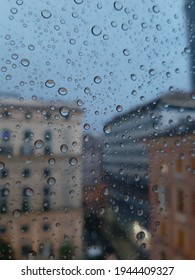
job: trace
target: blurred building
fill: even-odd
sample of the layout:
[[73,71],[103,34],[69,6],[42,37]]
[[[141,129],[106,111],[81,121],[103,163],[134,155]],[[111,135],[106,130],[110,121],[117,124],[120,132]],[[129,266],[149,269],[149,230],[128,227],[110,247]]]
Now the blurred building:
[[[123,238],[123,250],[121,244],[118,250],[123,258],[147,258],[150,251],[151,241],[153,246],[153,238],[151,228],[151,218],[153,220],[151,209],[155,208],[151,199],[151,185],[154,178],[159,179],[159,174],[154,171],[154,165],[158,168],[158,157],[154,164],[153,160],[154,155],[151,156],[151,148],[160,139],[176,137],[190,133],[195,123],[195,116],[193,95],[185,93],[173,92],[164,95],[148,103],[138,107],[124,114],[122,114],[107,123],[104,128],[105,135],[104,142],[104,152],[103,165],[105,174],[104,179],[108,186],[108,201],[107,205],[110,205],[108,219],[108,221]],[[115,238],[115,242],[117,245],[117,238]]]
[[82,176],[81,156],[82,150],[82,138],[81,115],[80,111],[65,104],[42,101],[30,100],[24,100],[20,98],[6,98],[2,94],[1,98],[0,113],[1,120],[0,127],[0,174],[1,178],[0,189],[0,239],[10,244],[15,254],[15,259],[25,259],[32,255],[36,255],[37,259],[48,259],[50,255],[55,258],[69,258],[67,251],[71,251],[76,258],[81,258],[82,254],[82,230],[83,226],[82,205],[82,192],[81,188]]
[[184,50],[186,53],[190,55],[190,66],[191,80],[192,88],[193,92],[195,89],[195,2],[192,0],[185,0],[184,3],[185,3],[186,17],[187,20],[186,20],[188,32],[188,38],[189,46],[187,46]]
[[[173,99],[174,107],[168,106],[169,110],[175,111],[178,116],[177,118],[178,122],[173,133],[166,133],[148,141],[149,153],[149,159],[151,172],[149,174],[149,183],[151,214],[150,220],[151,222],[151,234],[152,232],[150,259],[195,259],[195,254],[193,249],[195,248],[195,236],[194,238],[195,223],[194,219],[195,215],[195,193],[194,189],[195,181],[195,102],[191,97],[193,95],[185,94],[182,95],[176,94]],[[172,119],[170,119],[173,126]]]

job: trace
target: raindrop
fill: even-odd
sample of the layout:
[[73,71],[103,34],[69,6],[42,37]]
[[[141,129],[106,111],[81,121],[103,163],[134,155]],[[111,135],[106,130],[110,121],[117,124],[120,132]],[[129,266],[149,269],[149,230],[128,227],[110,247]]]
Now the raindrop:
[[6,76],[6,80],[9,80],[13,77],[9,74],[7,75]]
[[119,112],[122,112],[123,111],[123,107],[121,105],[117,105],[116,109],[118,113]]
[[54,260],[55,259],[55,255],[54,254],[50,254],[49,257],[50,260]]
[[112,21],[111,24],[112,27],[116,28],[117,26],[117,22],[116,21]]
[[128,201],[129,199],[129,195],[125,195],[124,197],[124,201]]
[[49,88],[53,88],[55,86],[55,82],[52,80],[48,80],[45,82],[45,86]]
[[100,3],[98,3],[97,6],[98,9],[102,9],[102,4]]
[[94,81],[96,84],[100,84],[102,80],[100,76],[96,76],[94,79]]
[[4,197],[5,196],[8,196],[10,192],[10,190],[6,188],[5,188],[3,192]]
[[123,53],[125,56],[129,56],[130,52],[128,49],[124,49],[123,52]]
[[83,2],[83,0],[75,0],[73,1],[77,4],[82,4]]
[[66,153],[68,150],[68,146],[66,144],[62,144],[60,147],[60,151],[63,153]]
[[70,158],[69,163],[72,167],[73,166],[77,165],[78,161],[75,157],[71,157],[73,158]]
[[119,207],[116,205],[115,204],[112,208],[113,212],[117,213],[119,211]]
[[27,188],[26,191],[25,195],[26,194],[28,196],[32,196],[34,194],[34,190],[30,188]]
[[21,63],[24,67],[28,67],[30,63],[28,59],[23,59],[22,58]]
[[13,215],[16,219],[17,218],[21,216],[21,211],[17,209],[13,211]]
[[184,51],[186,54],[190,54],[191,52],[190,48],[189,47],[185,47],[184,50]]
[[23,1],[21,0],[17,0],[16,3],[18,5],[22,5],[23,3]]
[[83,105],[83,101],[82,100],[78,100],[77,103],[78,106],[82,106]]
[[105,209],[103,208],[104,207],[100,208],[100,213],[101,215],[105,213]]
[[134,82],[135,81],[137,80],[137,76],[135,74],[131,74],[131,78]]
[[61,95],[66,95],[68,92],[66,88],[62,87],[58,89],[58,93]]
[[140,209],[139,208],[137,212],[138,216],[142,216],[144,212],[143,211],[141,208]]
[[10,10],[12,14],[15,14],[19,11],[15,8],[13,8]]
[[88,87],[87,86],[84,90],[85,93],[88,94],[91,92],[90,88]]
[[54,158],[50,158],[48,161],[48,162],[50,165],[54,165],[56,161],[55,160]]
[[145,233],[143,231],[139,231],[141,232],[137,233],[136,237],[138,241],[140,241],[144,240],[145,236]]
[[191,95],[191,99],[194,100],[195,100],[195,93],[192,93]]
[[68,107],[64,106],[62,107],[61,107],[59,111],[60,111],[60,113],[63,117],[67,117],[69,115],[70,109]]
[[16,60],[18,58],[18,54],[15,53],[11,55],[12,59]]
[[101,28],[97,25],[96,25],[92,27],[91,31],[94,36],[99,36],[102,32]]
[[47,181],[48,185],[52,186],[56,183],[56,179],[53,177],[51,177],[47,179]]
[[41,13],[42,17],[46,19],[50,18],[52,14],[51,13],[49,10],[43,10]]
[[43,147],[44,143],[42,140],[39,140],[35,141],[34,145],[36,149],[39,149]]
[[152,8],[154,13],[159,13],[160,11],[160,7],[159,9],[158,5],[154,5],[156,6],[152,6],[154,7]]
[[156,193],[158,192],[158,186],[154,185],[152,188],[152,191]]
[[32,251],[28,253],[28,259],[31,260],[35,259],[37,255],[38,254],[34,251]]
[[103,189],[103,193],[104,195],[108,195],[108,188],[107,187]]
[[84,128],[85,130],[89,130],[90,128],[90,124],[86,123],[85,125],[84,123]]
[[138,95],[137,94],[137,91],[135,90],[134,90],[130,93],[134,96]]
[[155,70],[154,69],[150,69],[149,72],[150,76],[154,76],[155,74]]
[[5,164],[2,162],[0,162],[0,170],[4,169],[5,168]]
[[119,11],[122,10],[123,6],[119,1],[115,1],[114,4],[114,6],[115,10]]
[[157,30],[160,31],[162,30],[162,28],[160,24],[157,24],[156,27]]
[[105,125],[103,129],[103,131],[107,134],[111,133],[112,129],[111,125]]
[[1,69],[2,72],[6,72],[7,71],[7,67],[5,66],[4,65]]
[[35,49],[35,46],[31,44],[31,45],[28,46],[28,49],[32,51]]

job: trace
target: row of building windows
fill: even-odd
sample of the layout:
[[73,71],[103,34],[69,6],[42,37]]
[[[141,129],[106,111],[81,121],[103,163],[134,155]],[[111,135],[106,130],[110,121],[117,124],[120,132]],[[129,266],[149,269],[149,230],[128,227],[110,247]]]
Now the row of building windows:
[[[23,188],[22,193],[22,198],[21,211],[24,213],[26,213],[30,211],[30,197],[28,194],[28,192],[29,188]],[[6,188],[1,188],[0,191],[0,213],[7,213],[8,207],[8,197],[6,193]],[[45,211],[49,211],[50,209],[50,190],[49,186],[45,186],[43,189],[43,197],[42,210]]]
[[[9,142],[10,138],[11,138],[11,134],[10,130],[6,129],[4,129],[0,131],[0,139],[4,142]],[[28,142],[32,140],[34,135],[34,133],[30,130],[25,130],[23,133],[23,141]],[[52,135],[51,131],[45,131],[44,135],[44,139],[46,142],[50,142],[52,139]]]
[[[5,178],[9,177],[9,170],[6,168],[4,168],[0,170],[0,177],[1,179],[5,179]],[[22,171],[22,177],[27,178],[31,176],[31,170],[26,168]],[[50,176],[51,174],[51,170],[49,168],[45,168],[43,171],[43,176],[46,177]]]

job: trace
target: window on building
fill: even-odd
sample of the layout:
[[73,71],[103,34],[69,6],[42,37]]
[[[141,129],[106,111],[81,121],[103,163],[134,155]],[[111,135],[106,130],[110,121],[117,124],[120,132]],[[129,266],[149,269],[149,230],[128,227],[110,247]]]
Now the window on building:
[[183,161],[179,159],[177,159],[176,162],[176,171],[179,173],[181,173],[183,169]]
[[46,185],[43,189],[43,210],[45,211],[49,211],[50,209],[50,188],[47,186]]
[[43,176],[46,177],[50,176],[51,174],[51,170],[49,168],[45,168],[43,171]]
[[26,213],[29,212],[30,208],[29,210],[29,204],[30,200],[29,202],[30,196],[29,197],[28,192],[29,188],[25,187],[24,189],[23,187],[22,196],[22,212]]
[[179,229],[177,233],[177,248],[179,251],[183,251],[184,250],[185,240],[185,234],[183,230],[181,229]]
[[182,189],[181,189],[177,191],[177,211],[180,213],[184,213],[184,193]]
[[24,133],[23,138],[24,142],[28,142],[32,140],[34,135],[32,131],[28,130],[24,131]]
[[22,177],[27,178],[31,176],[31,172],[30,169],[25,168],[22,172]]

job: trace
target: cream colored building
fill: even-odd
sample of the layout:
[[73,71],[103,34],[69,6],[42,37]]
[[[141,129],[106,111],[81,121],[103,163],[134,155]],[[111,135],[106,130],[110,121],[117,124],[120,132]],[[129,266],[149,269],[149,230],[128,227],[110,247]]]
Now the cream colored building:
[[82,234],[83,220],[81,207],[82,199],[82,193],[81,189],[82,179],[81,165],[82,139],[81,112],[77,109],[73,108],[66,104],[32,100],[24,100],[20,98],[5,98],[5,95],[0,102],[0,240],[4,240],[10,244],[15,254],[16,259],[23,259],[29,258],[29,255],[36,255],[36,259],[48,259],[51,254],[55,258],[60,258],[59,251],[63,251],[62,247],[75,247],[74,252],[76,258],[82,258]]

